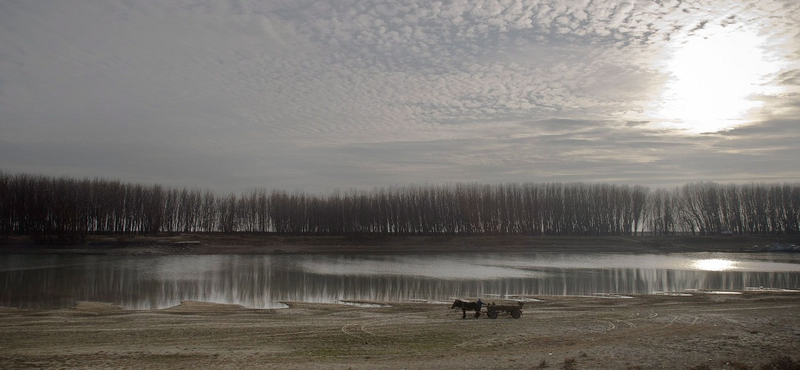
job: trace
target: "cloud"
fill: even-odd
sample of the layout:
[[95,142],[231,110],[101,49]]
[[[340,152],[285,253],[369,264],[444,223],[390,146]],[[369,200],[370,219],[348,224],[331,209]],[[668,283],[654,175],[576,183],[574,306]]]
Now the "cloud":
[[[791,67],[800,57],[799,4],[783,1],[530,1],[502,0],[468,1],[369,0],[315,1],[179,1],[175,2],[66,0],[56,3],[5,1],[0,7],[0,127],[6,147],[0,169],[94,176],[105,175],[231,190],[260,186],[289,189],[370,188],[376,185],[470,181],[614,181],[660,185],[684,181],[689,173],[751,179],[755,170],[790,176],[760,156],[731,155],[731,142],[753,152],[783,145],[773,133],[789,117],[797,118],[797,72]],[[754,112],[749,126],[716,135],[690,138],[674,130],[656,129],[652,110],[658,105],[665,85],[674,77],[664,70],[675,49],[714,33],[758,28],[767,56],[783,63],[773,78],[774,89],[755,97],[765,102],[762,111]]]

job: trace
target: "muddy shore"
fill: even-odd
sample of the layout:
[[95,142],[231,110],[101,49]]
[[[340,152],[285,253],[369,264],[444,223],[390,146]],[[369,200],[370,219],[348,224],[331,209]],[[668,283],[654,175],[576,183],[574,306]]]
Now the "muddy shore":
[[757,367],[779,356],[795,356],[800,344],[800,293],[746,292],[742,294],[695,293],[684,296],[581,297],[539,297],[539,302],[526,302],[520,320],[503,313],[496,320],[485,317],[461,319],[462,314],[445,303],[388,303],[371,307],[330,304],[291,303],[288,309],[256,310],[238,306],[191,302],[163,310],[135,311],[100,303],[81,303],[72,309],[45,311],[0,309],[0,369],[49,368],[221,369],[226,368],[270,369],[497,369],[688,369],[705,363],[713,369],[737,369]]

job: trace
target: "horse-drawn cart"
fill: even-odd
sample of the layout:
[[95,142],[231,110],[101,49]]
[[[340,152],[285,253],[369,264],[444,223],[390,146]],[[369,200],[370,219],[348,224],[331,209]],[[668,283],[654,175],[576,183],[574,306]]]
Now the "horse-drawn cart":
[[522,314],[521,309],[524,303],[525,302],[518,302],[517,305],[500,305],[490,304],[486,306],[487,310],[487,316],[492,319],[496,319],[500,312],[506,312],[510,314],[513,318],[518,319],[520,318]]
[[463,301],[459,299],[456,299],[450,309],[460,308],[462,311],[462,319],[466,317],[466,311],[474,311],[474,318],[479,318],[482,312],[482,307],[486,308],[485,312],[489,318],[496,319],[501,312],[508,312],[513,318],[518,319],[520,318],[522,314],[521,309],[525,302],[517,302],[517,304],[502,305],[497,305],[494,303],[488,304],[484,304],[480,299],[476,302]]

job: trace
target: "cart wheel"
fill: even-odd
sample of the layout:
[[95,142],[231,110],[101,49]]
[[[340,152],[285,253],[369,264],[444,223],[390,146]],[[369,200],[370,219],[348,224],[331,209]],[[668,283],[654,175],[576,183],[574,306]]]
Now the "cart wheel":
[[516,319],[520,318],[521,315],[521,311],[517,310],[515,310],[511,312],[511,316]]
[[498,312],[496,311],[490,311],[489,310],[488,315],[491,319],[496,319],[498,316]]

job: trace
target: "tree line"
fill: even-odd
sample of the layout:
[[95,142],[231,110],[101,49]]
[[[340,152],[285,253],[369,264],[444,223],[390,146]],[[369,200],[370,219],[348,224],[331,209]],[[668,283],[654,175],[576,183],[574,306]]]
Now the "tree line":
[[262,189],[255,189],[239,194],[219,195],[207,190],[125,183],[107,179],[80,179],[0,172],[0,232],[4,235],[29,235],[46,240],[80,240],[89,234],[150,235],[161,232],[265,232],[287,234],[349,235],[356,234],[417,235],[617,235],[621,236],[690,234],[709,235],[722,233],[743,234],[796,234],[800,229],[800,184],[742,184],[692,183],[669,190],[626,185],[575,183],[535,183],[423,185],[377,188],[370,191],[335,191],[325,195]]

